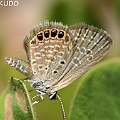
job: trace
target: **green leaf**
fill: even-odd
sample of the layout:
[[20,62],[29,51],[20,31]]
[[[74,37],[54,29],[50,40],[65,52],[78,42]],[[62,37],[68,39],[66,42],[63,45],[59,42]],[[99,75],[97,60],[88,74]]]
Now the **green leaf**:
[[120,120],[120,60],[118,59],[114,60],[109,60],[105,62],[101,63],[96,66],[86,74],[83,76],[82,81],[79,86],[79,88],[75,97],[73,101],[71,110],[70,115],[70,120]]
[[13,120],[36,120],[32,106],[31,100],[30,99],[29,94],[25,85],[23,81],[15,78],[10,78],[8,85],[8,86],[5,91],[1,94],[0,99],[0,120],[8,120],[6,119]]

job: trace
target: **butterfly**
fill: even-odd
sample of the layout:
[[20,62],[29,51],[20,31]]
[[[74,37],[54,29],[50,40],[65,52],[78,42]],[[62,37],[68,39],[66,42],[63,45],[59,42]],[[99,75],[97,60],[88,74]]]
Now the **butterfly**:
[[63,116],[64,120],[66,120],[65,112],[63,106],[61,99],[58,94],[57,91],[67,86],[89,70],[92,67],[102,59],[112,45],[113,42],[107,32],[92,26],[90,26],[84,23],[81,23],[71,26],[64,25],[60,22],[54,22],[44,21],[44,23],[38,25],[30,31],[30,35],[25,37],[23,43],[24,47],[27,57],[28,60],[26,61],[16,58],[7,57],[5,58],[7,63],[15,69],[22,73],[23,74],[28,77],[30,84],[38,93],[38,95],[41,99],[37,101],[36,101],[32,104],[35,104],[39,102],[44,99],[42,95],[48,95],[51,100],[56,98],[57,97],[60,101],[63,113]]

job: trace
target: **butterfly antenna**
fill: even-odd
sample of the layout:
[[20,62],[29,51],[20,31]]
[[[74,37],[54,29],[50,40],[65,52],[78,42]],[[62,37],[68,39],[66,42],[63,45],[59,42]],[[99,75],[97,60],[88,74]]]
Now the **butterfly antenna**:
[[63,116],[63,120],[66,120],[66,117],[64,108],[63,103],[61,97],[57,94],[56,94],[58,99],[59,99],[62,111]]

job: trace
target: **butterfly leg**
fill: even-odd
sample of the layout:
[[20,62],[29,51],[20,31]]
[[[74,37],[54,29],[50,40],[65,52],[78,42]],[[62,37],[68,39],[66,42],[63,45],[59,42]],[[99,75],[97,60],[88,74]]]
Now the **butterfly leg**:
[[32,105],[38,104],[40,102],[44,100],[43,96],[40,94],[35,95],[37,96],[32,97],[32,100],[36,98],[37,97],[39,97],[39,99],[33,102]]

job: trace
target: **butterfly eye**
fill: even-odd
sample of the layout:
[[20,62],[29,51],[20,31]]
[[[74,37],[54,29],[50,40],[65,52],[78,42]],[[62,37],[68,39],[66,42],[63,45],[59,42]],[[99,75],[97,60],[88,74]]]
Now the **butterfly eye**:
[[42,41],[43,39],[43,33],[39,33],[38,35],[37,33],[37,37],[39,41]]
[[51,32],[51,37],[55,37],[57,34],[57,30],[55,29],[54,28]]
[[56,92],[54,93],[49,95],[49,99],[51,100],[55,100],[56,98]]
[[64,34],[64,32],[63,31],[59,31],[58,38],[63,38]]
[[49,38],[49,30],[45,30],[47,31],[44,31],[44,36],[47,38]]

